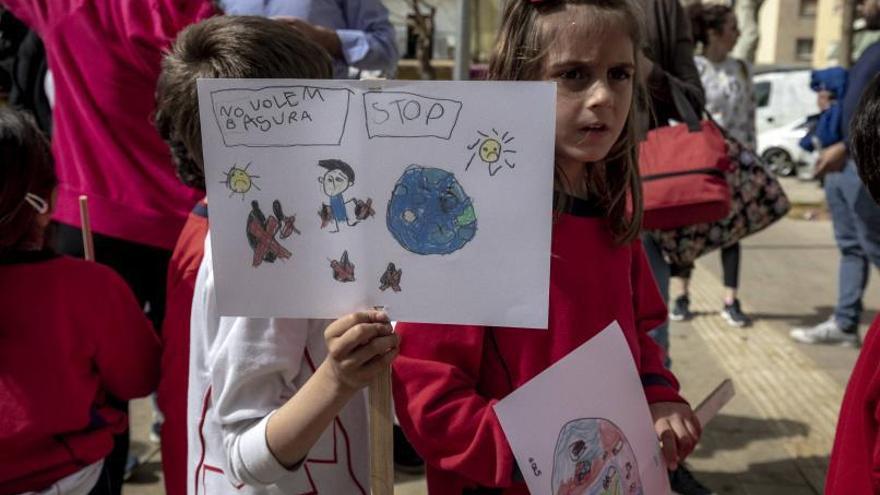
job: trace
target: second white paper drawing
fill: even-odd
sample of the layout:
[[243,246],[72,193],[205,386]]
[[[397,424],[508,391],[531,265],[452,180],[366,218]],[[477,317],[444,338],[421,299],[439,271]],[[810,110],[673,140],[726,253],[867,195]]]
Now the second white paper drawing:
[[496,404],[495,409],[521,471],[532,495],[661,495],[669,493],[668,479],[642,386],[628,345],[619,325],[615,322],[600,333]]

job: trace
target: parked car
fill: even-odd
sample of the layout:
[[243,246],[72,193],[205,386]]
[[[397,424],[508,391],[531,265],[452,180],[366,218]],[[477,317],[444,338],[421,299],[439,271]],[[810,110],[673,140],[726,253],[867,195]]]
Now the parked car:
[[804,120],[810,115],[818,113],[817,94],[810,89],[810,80],[811,70],[798,68],[759,67],[756,71],[753,81],[757,101],[756,124],[757,132],[759,136],[765,131],[789,125],[794,122]]
[[775,129],[766,130],[758,135],[758,154],[773,172],[781,176],[789,176],[797,174],[801,176],[812,176],[812,169],[818,156],[818,152],[809,152],[799,147],[799,142],[806,134],[808,130],[808,123],[806,117],[791,122]]

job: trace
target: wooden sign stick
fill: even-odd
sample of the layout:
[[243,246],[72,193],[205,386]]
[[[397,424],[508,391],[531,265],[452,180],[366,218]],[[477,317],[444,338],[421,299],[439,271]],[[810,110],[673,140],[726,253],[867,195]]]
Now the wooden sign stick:
[[712,391],[697,407],[694,412],[703,427],[705,427],[735,395],[735,389],[733,383],[730,379],[726,379]]
[[90,224],[90,220],[88,206],[88,197],[85,195],[79,195],[79,204],[82,229],[82,234],[84,250],[85,260],[90,261],[95,261],[93,238]]
[[391,394],[391,371],[390,367],[382,371],[369,385],[370,441],[371,476],[371,495],[392,495],[394,490],[393,445],[393,424]]

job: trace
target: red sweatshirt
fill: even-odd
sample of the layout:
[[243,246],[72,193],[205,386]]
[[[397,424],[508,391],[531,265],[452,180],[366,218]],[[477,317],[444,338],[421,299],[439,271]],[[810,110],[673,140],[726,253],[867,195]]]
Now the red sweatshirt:
[[195,284],[200,264],[204,255],[204,245],[208,230],[207,205],[200,202],[189,216],[173,252],[168,269],[166,301],[166,311],[161,331],[162,340],[161,375],[157,396],[158,405],[165,418],[161,432],[164,481],[167,495],[186,495],[187,461],[187,402],[189,367],[190,320]]
[[98,233],[137,243],[168,249],[173,247],[187,214],[202,194],[181,184],[176,177],[168,147],[160,138],[152,123],[162,50],[168,48],[178,32],[188,25],[212,14],[211,0],[2,0],[3,4],[42,38],[55,85],[53,152],[56,160],[60,184],[54,218],[63,223],[75,226],[80,225],[77,198],[81,193],[89,196],[92,229]]
[[880,316],[873,321],[847,387],[841,410],[825,488],[825,495],[842,495],[880,493],[880,430]]
[[675,377],[662,366],[663,353],[647,333],[665,320],[666,310],[639,241],[623,246],[614,245],[603,219],[565,214],[555,223],[553,231],[548,330],[518,329],[400,323],[396,327],[401,337],[401,353],[393,367],[393,393],[400,424],[415,448],[426,461],[429,492],[433,494],[458,495],[467,487],[502,487],[504,494],[528,494],[525,484],[512,481],[515,462],[512,452],[492,407],[495,403],[588,340],[615,320],[621,325],[644,383],[648,402],[681,401]]
[[43,253],[20,253],[0,258],[0,352],[0,495],[42,490],[57,481],[105,457],[112,450],[114,433],[123,432],[128,423],[124,414],[104,405],[105,392],[125,400],[147,395],[154,390],[158,379],[159,342],[128,286],[114,271],[104,265]]

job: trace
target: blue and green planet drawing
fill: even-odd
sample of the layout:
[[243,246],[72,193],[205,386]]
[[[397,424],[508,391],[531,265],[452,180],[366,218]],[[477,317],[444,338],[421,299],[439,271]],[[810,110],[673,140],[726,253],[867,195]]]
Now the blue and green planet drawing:
[[395,185],[387,210],[387,227],[392,235],[405,250],[421,255],[450,254],[462,248],[475,237],[477,230],[477,218],[473,203],[453,174],[443,169],[411,165],[405,171]]

